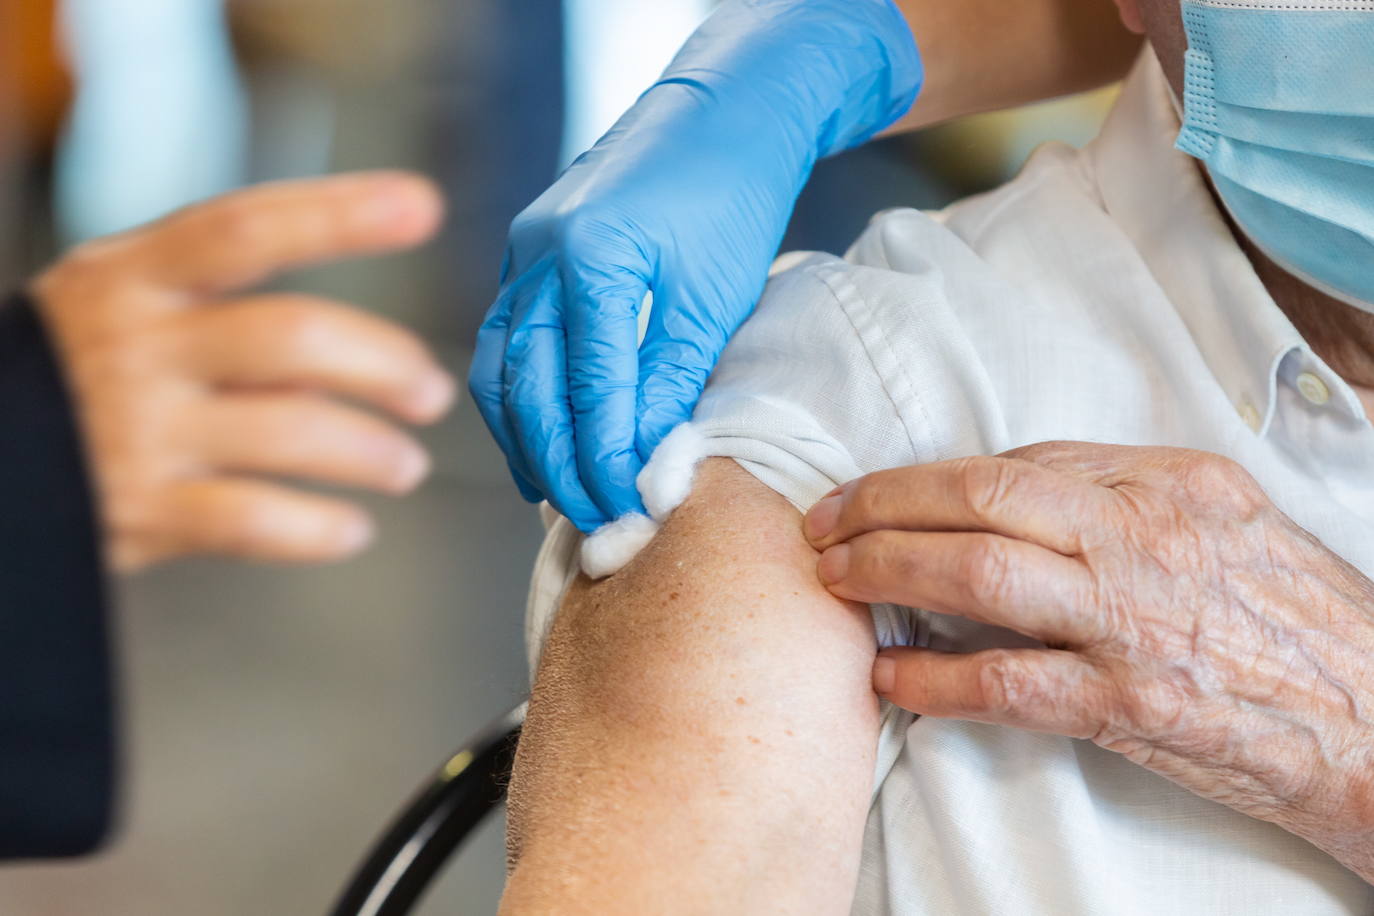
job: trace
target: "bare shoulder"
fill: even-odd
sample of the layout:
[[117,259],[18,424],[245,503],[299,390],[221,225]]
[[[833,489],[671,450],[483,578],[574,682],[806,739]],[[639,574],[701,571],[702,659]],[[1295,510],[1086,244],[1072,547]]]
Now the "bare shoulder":
[[699,467],[691,496],[672,515],[654,540],[621,572],[597,583],[580,577],[565,596],[563,612],[604,601],[623,602],[657,596],[672,602],[690,602],[738,585],[746,575],[757,582],[763,566],[770,570],[767,576],[809,573],[812,580],[816,554],[801,535],[799,512],[785,500],[731,460],[718,458],[706,461]]

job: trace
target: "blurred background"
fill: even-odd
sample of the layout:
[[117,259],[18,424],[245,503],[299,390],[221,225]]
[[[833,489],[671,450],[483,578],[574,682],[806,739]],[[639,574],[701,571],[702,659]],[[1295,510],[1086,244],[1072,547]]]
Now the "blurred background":
[[[448,191],[451,218],[441,240],[416,254],[309,271],[286,283],[362,304],[421,330],[459,375],[465,375],[473,334],[495,292],[506,224],[649,85],[687,34],[711,10],[712,0],[18,0],[0,0],[0,287],[14,287],[75,241],[137,225],[191,201],[252,182],[371,167],[411,167],[435,176]],[[0,871],[0,911],[9,914],[296,914],[324,912],[364,850],[410,793],[465,737],[522,699],[528,683],[522,640],[525,580],[542,533],[535,510],[520,500],[470,403],[428,435],[437,473],[421,491],[398,505],[374,500],[382,537],[370,554],[345,566],[311,571],[262,569],[217,562],[184,563],[122,583],[118,607],[126,746],[123,830],[108,852],[76,864],[11,866]],[[821,164],[799,207],[785,247],[843,251],[874,211],[895,206],[935,207],[1008,178],[1041,139],[1087,140],[1111,101],[1111,90],[1013,113],[987,116],[880,143]],[[503,881],[502,824],[493,821],[442,878],[423,912],[492,913]]]

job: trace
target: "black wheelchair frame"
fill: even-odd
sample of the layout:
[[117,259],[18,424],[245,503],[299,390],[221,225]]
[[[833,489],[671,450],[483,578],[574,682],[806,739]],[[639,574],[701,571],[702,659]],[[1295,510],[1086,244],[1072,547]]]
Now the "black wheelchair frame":
[[332,916],[400,916],[410,913],[446,862],[491,812],[503,802],[527,706],[523,703],[476,736],[453,756],[421,787],[364,858],[331,911]]

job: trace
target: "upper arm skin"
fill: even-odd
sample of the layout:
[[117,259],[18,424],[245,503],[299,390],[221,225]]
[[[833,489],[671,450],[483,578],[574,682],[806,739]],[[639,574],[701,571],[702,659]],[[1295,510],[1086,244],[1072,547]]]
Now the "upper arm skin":
[[510,840],[515,863],[502,912],[674,913],[849,912],[872,781],[880,710],[869,679],[876,646],[868,608],[831,597],[815,578],[816,554],[803,539],[797,510],[730,460],[713,459],[700,466],[693,496],[675,512],[653,543],[621,574],[597,584],[581,578],[566,595],[540,665],[510,792]]

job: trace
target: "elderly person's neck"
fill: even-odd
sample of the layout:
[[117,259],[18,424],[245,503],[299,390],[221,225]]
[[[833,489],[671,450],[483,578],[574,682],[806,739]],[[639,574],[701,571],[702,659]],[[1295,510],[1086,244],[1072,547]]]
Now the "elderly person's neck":
[[1374,417],[1374,316],[1312,288],[1282,269],[1255,247],[1243,234],[1238,232],[1237,237],[1271,296],[1316,354],[1356,390],[1369,416]]

